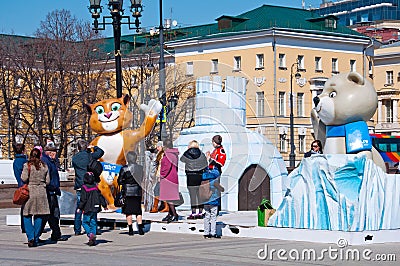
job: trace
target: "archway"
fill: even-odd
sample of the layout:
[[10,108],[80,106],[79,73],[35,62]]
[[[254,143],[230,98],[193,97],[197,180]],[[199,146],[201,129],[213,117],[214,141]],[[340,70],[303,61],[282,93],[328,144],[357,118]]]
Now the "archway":
[[[263,198],[270,199],[270,178],[267,173],[263,168],[258,165],[250,165],[245,171],[239,180],[238,208],[239,211],[257,210],[257,208]],[[254,186],[254,181],[259,183],[255,189],[251,191],[249,189],[249,184],[253,178],[253,184]]]

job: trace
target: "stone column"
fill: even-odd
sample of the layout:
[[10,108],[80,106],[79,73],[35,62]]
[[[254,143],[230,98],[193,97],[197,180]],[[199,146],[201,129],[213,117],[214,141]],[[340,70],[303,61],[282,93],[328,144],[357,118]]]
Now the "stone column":
[[382,100],[378,100],[378,111],[377,116],[378,114],[377,119],[377,124],[383,123],[382,122]]
[[393,122],[394,124],[398,124],[398,100],[396,99],[395,98],[392,102],[393,114]]

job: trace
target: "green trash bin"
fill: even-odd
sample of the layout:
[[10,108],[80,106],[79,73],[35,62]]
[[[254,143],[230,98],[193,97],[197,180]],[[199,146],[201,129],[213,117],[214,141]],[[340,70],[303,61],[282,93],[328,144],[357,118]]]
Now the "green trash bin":
[[266,227],[269,219],[275,212],[276,211],[272,206],[272,205],[270,201],[266,199],[262,199],[261,203],[258,207],[257,209],[258,219],[258,226],[262,227]]

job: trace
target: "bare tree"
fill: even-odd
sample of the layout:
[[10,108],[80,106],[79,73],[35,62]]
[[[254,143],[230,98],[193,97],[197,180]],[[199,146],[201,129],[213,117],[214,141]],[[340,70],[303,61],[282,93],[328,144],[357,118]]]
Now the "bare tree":
[[[48,14],[35,34],[39,41],[38,46],[49,53],[42,53],[40,60],[42,72],[43,88],[46,92],[51,92],[51,94],[46,93],[50,104],[44,105],[45,117],[45,121],[49,136],[49,138],[58,142],[60,146],[59,155],[63,155],[64,159],[68,157],[67,145],[74,141],[76,136],[85,138],[91,134],[87,126],[88,117],[82,105],[86,102],[97,98],[98,87],[103,84],[103,74],[108,59],[99,64],[101,54],[97,53],[100,42],[94,40],[96,36],[88,23],[81,23],[66,10],[57,10]],[[45,75],[50,72],[50,76]]]
[[7,113],[10,138],[15,141],[15,136],[21,136],[24,142],[45,145],[47,139],[55,140],[60,147],[59,154],[66,158],[68,154],[67,146],[78,137],[89,138],[92,134],[87,125],[88,116],[83,105],[111,95],[109,91],[102,90],[106,81],[104,73],[110,57],[99,49],[103,42],[91,29],[89,23],[80,22],[66,10],[57,10],[48,14],[35,34],[35,38],[29,38],[12,36],[0,38],[0,59],[1,63],[0,84],[2,96],[0,107]]

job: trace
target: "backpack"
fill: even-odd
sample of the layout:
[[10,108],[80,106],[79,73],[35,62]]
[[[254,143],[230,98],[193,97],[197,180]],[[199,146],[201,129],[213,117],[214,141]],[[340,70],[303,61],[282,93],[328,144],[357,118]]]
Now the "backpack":
[[92,172],[96,178],[96,182],[98,182],[100,181],[99,178],[103,170],[103,166],[102,166],[101,162],[98,161],[92,158],[91,158],[89,163],[87,167],[87,171],[90,172]]
[[212,191],[210,187],[210,181],[208,180],[205,180],[201,181],[201,184],[199,188],[199,195],[200,201],[201,203],[205,203],[208,202],[212,194]]

